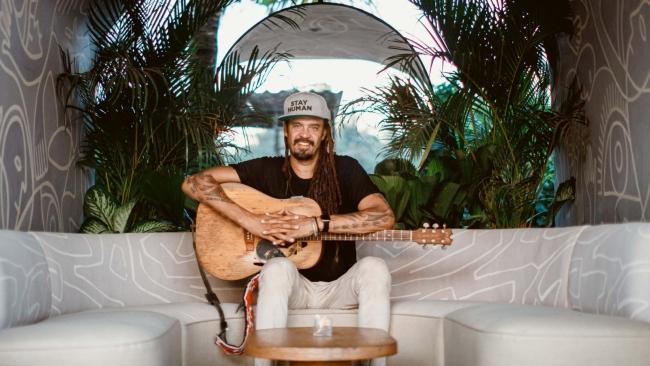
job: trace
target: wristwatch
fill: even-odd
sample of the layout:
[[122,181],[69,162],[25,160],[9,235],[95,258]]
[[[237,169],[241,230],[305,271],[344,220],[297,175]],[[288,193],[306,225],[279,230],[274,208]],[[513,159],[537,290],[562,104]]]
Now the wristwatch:
[[320,231],[326,233],[329,231],[330,217],[328,214],[323,214],[320,216],[322,223],[323,221],[323,229]]

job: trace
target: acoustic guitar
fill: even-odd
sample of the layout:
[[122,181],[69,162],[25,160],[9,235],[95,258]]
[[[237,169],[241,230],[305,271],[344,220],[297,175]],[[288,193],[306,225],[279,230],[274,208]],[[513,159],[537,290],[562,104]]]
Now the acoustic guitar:
[[[264,262],[272,257],[285,256],[294,262],[299,270],[313,267],[320,259],[324,240],[349,241],[406,241],[424,245],[428,244],[446,246],[452,242],[450,229],[426,228],[414,230],[386,230],[365,234],[351,234],[321,233],[316,236],[305,237],[283,247],[274,245],[266,240],[256,237],[210,207],[204,204],[200,204],[197,211],[195,240],[197,257],[204,270],[216,277],[225,280],[235,280],[242,279],[259,272]],[[278,211],[285,209],[296,214],[308,216],[321,216],[321,209],[314,200],[304,197],[294,197],[286,199],[276,199],[245,185],[238,183],[225,183],[220,185],[231,200],[248,211],[258,214]]]

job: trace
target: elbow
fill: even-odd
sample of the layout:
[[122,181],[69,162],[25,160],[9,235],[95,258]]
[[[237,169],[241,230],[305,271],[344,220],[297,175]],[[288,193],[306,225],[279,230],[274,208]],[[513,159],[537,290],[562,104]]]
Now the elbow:
[[194,195],[192,193],[191,185],[189,182],[189,181],[191,177],[189,177],[183,181],[180,188],[186,195],[194,199]]
[[185,179],[181,184],[180,189],[181,187],[181,191],[188,195],[188,191],[189,187],[188,186],[187,179]]

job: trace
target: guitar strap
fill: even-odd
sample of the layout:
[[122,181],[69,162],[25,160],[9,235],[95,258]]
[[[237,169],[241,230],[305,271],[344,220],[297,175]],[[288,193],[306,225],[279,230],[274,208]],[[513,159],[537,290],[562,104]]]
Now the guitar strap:
[[[228,326],[220,301],[212,289],[211,285],[197,257],[197,265],[206,290],[205,296],[207,301],[217,309],[220,317],[220,330],[216,337],[215,344],[219,346],[224,354],[231,355],[239,355],[243,354],[244,348],[250,333],[254,325],[254,313],[252,308],[253,304],[254,294],[258,286],[258,280],[259,274],[251,278],[246,287],[244,295],[245,324],[244,337],[241,344],[237,346],[228,343],[226,333]],[[193,243],[193,247],[196,255],[195,224],[191,225]]]
[[258,287],[260,274],[256,274],[248,283],[244,295],[245,322],[244,337],[241,344],[237,346],[227,343],[225,336],[225,332],[223,338],[219,335],[217,336],[216,343],[226,355],[239,355],[243,354],[245,345],[251,332],[253,331],[254,323],[254,313],[252,308],[253,304],[254,293]]

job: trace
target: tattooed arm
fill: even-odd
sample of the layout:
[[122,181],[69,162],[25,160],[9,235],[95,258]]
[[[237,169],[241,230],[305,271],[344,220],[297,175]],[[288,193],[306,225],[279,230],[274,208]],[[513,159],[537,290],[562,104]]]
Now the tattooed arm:
[[243,217],[243,209],[234,203],[225,193],[221,186],[221,183],[230,182],[239,182],[239,177],[234,169],[227,167],[219,167],[206,170],[195,174],[186,178],[182,185],[182,190],[191,198],[201,203],[206,204],[229,218],[233,219],[241,226],[243,223],[235,219]]
[[[366,196],[359,204],[358,207],[359,211],[350,214],[332,215],[329,227],[329,232],[338,233],[363,234],[392,228],[395,222],[394,213],[382,195],[377,193]],[[323,225],[322,220],[318,219],[319,229],[323,230]]]
[[231,167],[217,167],[200,172],[189,177],[182,183],[182,189],[188,196],[197,201],[210,207],[255,235],[266,239],[275,243],[291,240],[285,235],[287,231],[295,229],[295,225],[286,224],[280,220],[273,220],[269,215],[258,215],[246,210],[235,203],[228,197],[221,186],[221,183],[232,182],[240,182],[237,172]]
[[207,169],[186,178],[181,187],[184,193],[193,199],[199,202],[218,201],[222,201],[226,200],[232,202],[227,197],[221,188],[219,184],[229,182],[238,183],[240,180],[238,175],[234,168],[221,166]]

